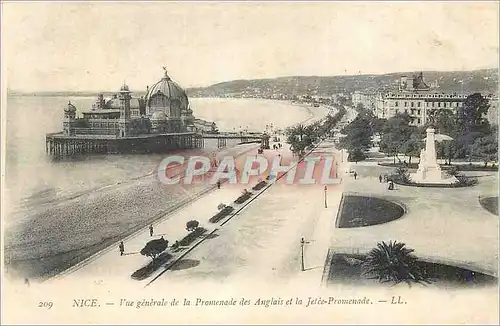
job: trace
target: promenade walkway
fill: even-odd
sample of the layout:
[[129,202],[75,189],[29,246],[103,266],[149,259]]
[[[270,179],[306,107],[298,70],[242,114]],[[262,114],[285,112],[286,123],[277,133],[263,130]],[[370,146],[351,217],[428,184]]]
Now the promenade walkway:
[[[95,257],[53,279],[53,282],[98,284],[104,287],[117,283],[143,287],[154,280],[151,286],[157,287],[163,284],[178,284],[184,282],[192,282],[197,279],[201,281],[229,281],[250,274],[253,281],[262,280],[277,280],[288,282],[296,278],[313,286],[320,286],[323,269],[328,249],[329,236],[341,197],[341,185],[330,185],[327,192],[327,208],[324,207],[324,185],[288,185],[278,182],[273,185],[224,225],[210,223],[208,219],[215,214],[220,203],[231,204],[241,193],[244,188],[250,189],[255,183],[247,185],[234,185],[224,184],[219,190],[215,190],[194,201],[183,208],[162,218],[154,226],[154,234],[152,238],[146,228],[124,241],[126,255],[120,256],[117,245],[100,253]],[[186,235],[185,224],[192,219],[198,220],[202,226],[213,232],[209,237],[185,256],[172,269],[160,276],[164,269],[160,269],[144,281],[138,281],[131,278],[132,273],[150,262],[150,258],[142,256],[139,252],[149,240],[164,237],[172,243]],[[269,159],[278,154],[284,159],[291,158],[291,153],[286,147],[278,151],[270,150],[264,152]],[[300,240],[303,236],[308,243],[304,246],[305,272],[301,272],[301,255]],[[333,144],[325,143],[315,151],[325,153],[334,153]],[[246,155],[255,155],[252,151]]]
[[[216,232],[216,236],[193,250],[187,257],[187,263],[169,271],[156,280],[152,285],[159,288],[167,288],[184,283],[229,285],[233,289],[250,284],[272,286],[279,288],[288,286],[309,288],[320,287],[324,264],[327,256],[330,234],[341,197],[342,185],[329,185],[327,191],[327,205],[325,209],[324,185],[289,185],[277,182],[266,191],[252,204]],[[324,143],[315,152],[335,154],[332,143]],[[301,238],[305,239],[304,253],[305,271],[301,271]],[[280,150],[282,156],[291,155],[288,150]]]

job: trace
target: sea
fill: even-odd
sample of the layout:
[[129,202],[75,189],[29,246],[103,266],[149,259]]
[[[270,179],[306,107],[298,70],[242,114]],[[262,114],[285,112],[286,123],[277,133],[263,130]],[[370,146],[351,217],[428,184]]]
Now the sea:
[[[71,252],[73,261],[79,254],[78,250],[91,247],[98,242],[104,244],[111,241],[126,229],[130,230],[146,222],[141,214],[141,205],[151,210],[150,214],[157,214],[172,201],[179,201],[178,197],[167,198],[152,178],[142,178],[152,175],[163,157],[157,154],[137,155],[97,155],[65,161],[52,161],[45,151],[45,134],[62,130],[63,109],[69,101],[77,107],[77,114],[83,110],[90,108],[96,98],[88,97],[39,96],[16,96],[7,97],[6,116],[6,137],[4,199],[4,234],[6,259],[29,276],[36,277],[60,271],[59,263],[50,261],[50,257],[57,257],[58,262]],[[190,102],[195,117],[216,122],[220,131],[264,131],[271,123],[275,129],[284,129],[289,126],[326,116],[328,108],[292,104],[288,102],[261,99],[193,98]],[[129,213],[125,203],[130,203],[130,211],[136,206],[138,213],[125,222],[120,218],[120,214]],[[103,232],[98,229],[105,211],[112,226]],[[40,267],[40,259],[48,266]],[[200,189],[188,189],[194,193]]]

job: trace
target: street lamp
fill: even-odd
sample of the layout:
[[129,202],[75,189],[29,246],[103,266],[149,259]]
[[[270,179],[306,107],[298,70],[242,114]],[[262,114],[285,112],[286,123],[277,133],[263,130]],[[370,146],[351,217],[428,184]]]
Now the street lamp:
[[324,197],[325,203],[324,201],[325,207],[326,209],[327,207],[327,186],[325,186],[324,189]]
[[301,246],[301,270],[304,271],[305,271],[304,260],[304,245],[310,243],[306,241],[305,241],[303,237],[302,237],[300,242]]

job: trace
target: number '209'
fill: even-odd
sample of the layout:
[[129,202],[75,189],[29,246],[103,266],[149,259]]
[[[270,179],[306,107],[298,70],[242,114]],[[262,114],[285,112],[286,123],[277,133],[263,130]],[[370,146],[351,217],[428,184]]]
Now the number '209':
[[40,308],[44,308],[51,309],[53,306],[53,302],[47,301],[49,302],[45,301],[41,301],[38,303],[38,307]]

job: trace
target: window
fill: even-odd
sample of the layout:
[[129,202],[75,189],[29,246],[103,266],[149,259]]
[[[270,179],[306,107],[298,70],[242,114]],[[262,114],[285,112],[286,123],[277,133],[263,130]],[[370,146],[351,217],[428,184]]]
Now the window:
[[418,124],[420,124],[421,123],[421,119],[419,117],[418,119]]
[[414,107],[414,102],[411,102],[411,107]]
[[421,106],[421,102],[418,102],[417,105],[419,108]]
[[398,103],[399,105],[398,101],[395,101],[395,106],[398,107]]
[[441,102],[438,102],[438,107],[441,107]]
[[407,102],[405,100],[404,105],[406,108],[407,106]]
[[407,114],[408,112],[407,108],[406,110],[405,108],[404,113]]
[[418,110],[417,113],[419,116],[421,114],[421,110]]
[[446,108],[446,104],[448,103],[444,102],[443,105],[444,108]]

